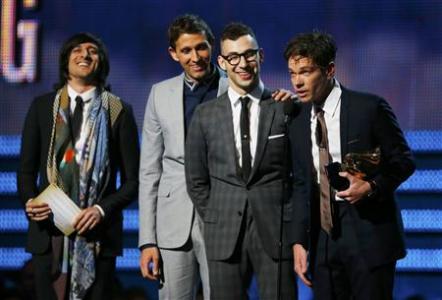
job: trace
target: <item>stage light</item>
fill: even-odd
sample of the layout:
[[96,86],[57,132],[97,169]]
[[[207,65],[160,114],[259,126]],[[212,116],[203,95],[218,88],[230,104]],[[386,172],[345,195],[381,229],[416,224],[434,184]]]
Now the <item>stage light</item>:
[[25,218],[25,214],[24,210],[7,209],[4,209],[0,210],[0,232],[24,232],[27,230],[28,226],[28,221],[26,217]]
[[7,247],[9,248],[0,248],[0,269],[5,270],[19,269],[23,266],[25,262],[31,258],[30,254],[25,252],[23,248],[12,248]]
[[442,170],[417,170],[412,176],[399,187],[398,191],[403,192],[442,192]]
[[442,210],[430,209],[402,209],[401,212],[404,224],[405,232],[442,232]]
[[[417,131],[407,131],[404,133],[407,141],[412,151],[417,152],[442,152],[442,131],[415,130]],[[20,150],[20,146],[21,140],[20,135],[0,135],[0,157],[15,157],[19,155]]]
[[[402,272],[442,272],[442,249],[408,249],[406,258],[398,261],[397,266],[397,271]],[[31,255],[25,252],[23,248],[14,248],[0,248],[0,269],[7,270],[20,269],[26,261],[30,259]],[[120,270],[138,270],[139,266],[139,249],[135,248],[127,248],[123,250],[123,256],[117,258],[117,268]]]
[[11,157],[18,156],[20,151],[20,142],[21,144],[20,136],[14,135],[0,135],[0,157]]
[[[405,209],[401,211],[406,232],[429,232],[442,233],[442,210],[418,209]],[[0,209],[0,232],[23,232],[27,229],[28,223],[23,210],[7,209]],[[123,211],[124,218],[123,222],[124,232],[137,232],[139,227],[139,213],[137,209],[129,209]]]
[[398,261],[397,266],[397,270],[403,272],[407,271],[412,272],[442,272],[442,249],[408,249],[406,258]]
[[[411,177],[398,188],[398,192],[442,192],[442,180],[439,179],[442,178],[442,170],[417,170]],[[13,195],[17,193],[16,180],[16,176],[15,172],[0,172],[0,195]],[[121,177],[117,176],[117,188],[120,184],[120,178]]]
[[14,172],[0,172],[0,195],[13,195],[17,193],[17,186],[16,173]]
[[[14,172],[0,172],[0,195],[16,195],[17,193],[17,184],[16,173]],[[116,184],[116,188],[118,189],[121,183],[120,175],[121,174],[117,173]]]
[[438,152],[442,151],[442,131],[433,131],[423,130],[421,131],[409,131],[405,132],[405,136],[408,143],[413,152]]

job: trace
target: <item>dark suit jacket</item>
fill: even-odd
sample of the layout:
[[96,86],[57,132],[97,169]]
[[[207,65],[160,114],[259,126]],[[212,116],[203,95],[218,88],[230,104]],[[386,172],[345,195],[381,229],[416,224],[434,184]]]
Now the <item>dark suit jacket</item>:
[[[105,213],[105,217],[93,232],[94,238],[101,242],[101,253],[106,256],[116,256],[122,254],[122,209],[136,198],[138,186],[139,150],[137,127],[130,106],[123,102],[123,108],[111,131],[109,142],[111,173],[110,180],[101,200],[97,203],[101,206]],[[55,93],[51,93],[36,98],[31,105],[27,115],[23,130],[20,159],[20,164],[18,172],[18,191],[23,205],[31,198],[35,197],[48,186],[48,182],[46,169],[53,119],[52,115]],[[61,234],[50,221],[35,222],[30,220],[29,226],[26,250],[34,254],[42,254],[50,248],[51,235]],[[116,191],[116,172],[120,170],[121,182],[121,187]],[[36,181],[39,175],[39,182]]]
[[[402,218],[394,196],[395,189],[412,174],[415,168],[410,150],[392,110],[386,101],[380,97],[348,90],[342,87],[340,124],[341,140],[341,154],[343,158],[348,152],[361,152],[371,150],[380,145],[381,150],[381,164],[380,173],[374,178],[379,188],[379,192],[376,197],[364,198],[354,205],[349,210],[358,238],[357,242],[370,266],[375,266],[394,261],[405,256]],[[314,256],[314,247],[320,226],[319,211],[319,195],[315,193],[316,181],[313,177],[314,170],[312,157],[310,120],[312,104],[302,104],[301,112],[292,122],[290,128],[290,135],[293,140],[292,153],[294,180],[294,213],[296,237],[297,243],[303,244],[306,248],[310,246]]]
[[[248,201],[248,210],[251,211],[265,250],[273,258],[278,258],[278,247],[280,216],[280,205],[284,192],[283,186],[285,169],[284,149],[286,142],[286,136],[278,136],[285,133],[283,106],[272,100],[269,92],[265,91],[260,102],[261,107],[256,151],[254,164],[248,181],[244,182],[238,171],[235,147],[231,105],[226,92],[216,99],[203,104],[197,107],[187,136],[185,165],[187,186],[188,192],[204,222],[204,234],[208,258],[214,260],[228,259],[232,254],[237,243],[242,220],[245,214],[246,205]],[[285,203],[284,213],[285,228],[291,228],[291,200],[287,196]],[[290,233],[284,232],[284,258],[291,258],[291,252],[290,247],[292,239]],[[270,140],[268,136],[276,136]]]

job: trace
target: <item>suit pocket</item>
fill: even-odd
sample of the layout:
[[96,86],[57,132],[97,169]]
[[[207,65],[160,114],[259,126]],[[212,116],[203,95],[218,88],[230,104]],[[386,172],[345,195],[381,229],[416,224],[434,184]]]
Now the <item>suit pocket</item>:
[[218,221],[218,211],[214,209],[206,209],[204,215],[203,219],[205,223],[217,223]]
[[267,143],[264,160],[268,163],[270,164],[277,163],[278,160],[280,160],[280,156],[282,155],[286,139],[285,138],[285,133],[281,132],[276,132],[270,134],[267,139]]
[[276,134],[268,136],[268,140],[276,139],[284,137],[286,135],[283,133],[279,134]]

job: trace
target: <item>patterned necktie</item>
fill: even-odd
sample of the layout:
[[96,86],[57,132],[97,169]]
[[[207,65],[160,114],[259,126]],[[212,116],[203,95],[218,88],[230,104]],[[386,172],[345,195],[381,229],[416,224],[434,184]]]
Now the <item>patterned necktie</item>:
[[325,166],[330,163],[330,158],[328,140],[327,133],[327,129],[324,117],[324,111],[320,107],[315,107],[316,116],[317,116],[316,136],[316,140],[319,150],[319,158],[320,180],[320,212],[321,226],[323,230],[330,234],[333,227],[332,215],[331,200],[331,192],[328,178],[326,173]]
[[81,130],[83,115],[83,108],[84,104],[83,99],[79,96],[75,97],[76,104],[72,118],[72,134],[74,141],[78,139]]
[[250,101],[250,98],[246,96],[247,97],[240,98],[241,104],[240,124],[241,138],[242,167],[242,173],[244,181],[247,182],[248,179],[251,172],[251,163],[250,140],[250,129],[249,114],[249,110],[248,105]]

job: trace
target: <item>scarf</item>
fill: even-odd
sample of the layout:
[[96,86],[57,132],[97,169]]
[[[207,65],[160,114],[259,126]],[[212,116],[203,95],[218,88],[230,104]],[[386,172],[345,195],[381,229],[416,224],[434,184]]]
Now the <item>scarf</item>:
[[[57,92],[53,108],[54,125],[52,129],[50,149],[48,156],[47,174],[49,182],[58,185],[82,209],[92,206],[100,200],[109,180],[109,153],[108,149],[109,139],[109,115],[112,126],[122,108],[119,98],[104,90],[100,90],[92,101],[82,134],[86,136],[78,165],[76,159],[76,151],[70,128],[70,118],[69,99],[66,86]],[[100,246],[98,241],[89,241],[83,236],[75,235],[71,238],[65,237],[64,242],[69,244],[65,249],[69,250],[63,256],[63,263],[67,263],[71,274],[70,279],[69,300],[83,299],[95,279],[95,257],[99,254]]]

